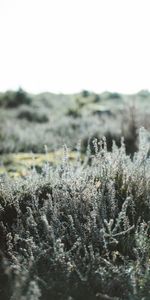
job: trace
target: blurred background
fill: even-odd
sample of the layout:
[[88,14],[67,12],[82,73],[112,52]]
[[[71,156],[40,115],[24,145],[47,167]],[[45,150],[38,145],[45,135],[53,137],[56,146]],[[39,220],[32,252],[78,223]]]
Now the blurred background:
[[[31,157],[30,153],[40,154],[39,161],[44,161],[42,155],[45,151],[45,144],[50,158],[53,162],[53,153],[59,153],[65,143],[68,147],[72,158],[78,147],[79,141],[81,153],[85,154],[88,144],[93,153],[93,138],[100,140],[105,134],[107,140],[108,150],[111,151],[113,139],[120,147],[120,138],[124,136],[127,154],[132,156],[138,148],[138,129],[143,126],[150,131],[150,78],[149,74],[150,66],[150,60],[149,55],[150,51],[149,34],[150,23],[149,14],[149,0],[20,0],[0,0],[0,133],[1,174],[6,171],[16,172],[16,168],[23,168],[25,164]],[[16,166],[11,164],[16,159]]]

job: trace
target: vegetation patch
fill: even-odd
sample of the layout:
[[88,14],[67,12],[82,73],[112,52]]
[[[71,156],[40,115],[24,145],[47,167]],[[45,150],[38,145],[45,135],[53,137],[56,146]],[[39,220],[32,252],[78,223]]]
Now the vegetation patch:
[[0,93],[0,268],[0,299],[5,300],[80,300],[84,299],[91,300],[149,300],[150,264],[150,136],[150,92],[142,91],[134,95],[122,95],[115,93],[105,92],[99,95],[88,91],[83,91],[75,95],[57,95],[50,93],[43,93],[39,95],[30,95],[20,89],[15,92]]
[[122,140],[120,149],[113,143],[112,152],[107,151],[106,138],[102,139],[98,144],[96,139],[93,143],[95,151],[92,155],[89,149],[83,162],[79,154],[73,164],[69,159],[68,150],[64,148],[63,160],[54,167],[46,163],[39,174],[34,167],[24,178],[12,179],[7,176],[0,176],[0,257],[1,261],[0,268],[0,299],[28,300],[69,299],[77,300],[84,299],[138,300],[150,298],[149,286],[150,274],[150,183],[149,134],[142,128],[139,135],[139,149],[132,158],[126,154],[124,142]]
[[0,99],[0,106],[2,106],[6,108],[15,108],[19,106],[24,104],[29,105],[31,104],[31,97],[30,97],[20,88],[19,90],[15,92],[13,91],[9,91],[3,94],[1,94]]
[[49,120],[48,116],[46,114],[39,112],[38,112],[33,109],[33,110],[26,108],[22,109],[21,109],[18,114],[17,117],[19,119],[24,119],[30,122],[45,123],[47,123]]
[[[7,174],[11,177],[25,176],[29,173],[31,169],[35,168],[37,171],[41,172],[42,168],[45,164],[48,164],[56,166],[57,164],[61,162],[63,155],[64,151],[65,150],[61,149],[60,150],[53,152],[49,152],[45,154],[39,153],[40,154],[26,153],[22,153],[10,154],[4,155],[0,157],[1,159],[0,174],[2,175]],[[68,151],[67,156],[70,162],[71,161],[75,161],[78,157],[78,153],[75,151]],[[80,157],[83,161],[84,157],[85,156],[81,155],[80,156]]]

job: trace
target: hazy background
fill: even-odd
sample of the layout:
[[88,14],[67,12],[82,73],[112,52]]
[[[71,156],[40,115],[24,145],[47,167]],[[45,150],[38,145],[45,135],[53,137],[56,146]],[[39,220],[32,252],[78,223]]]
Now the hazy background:
[[125,93],[135,93],[142,89],[150,89],[150,44],[149,40],[150,20],[149,16],[150,0],[0,0],[0,91],[4,91],[10,89],[16,89],[20,86],[29,92],[33,92],[38,93],[44,91],[71,93],[77,92],[84,89],[100,92],[107,90]]

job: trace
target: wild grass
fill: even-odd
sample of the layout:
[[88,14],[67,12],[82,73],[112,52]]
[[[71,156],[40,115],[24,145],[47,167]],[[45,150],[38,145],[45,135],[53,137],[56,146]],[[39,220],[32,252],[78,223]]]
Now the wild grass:
[[139,149],[131,158],[126,152],[123,139],[119,149],[113,142],[112,153],[107,150],[106,138],[93,141],[94,154],[90,152],[90,147],[88,147],[86,157],[83,163],[79,152],[75,163],[71,163],[68,158],[68,150],[64,146],[64,154],[61,164],[53,167],[46,163],[40,175],[34,168],[26,178],[12,179],[7,176],[0,176],[0,257],[1,261],[0,268],[0,298],[4,300],[29,300],[49,299],[78,300],[87,299],[91,300],[98,299],[148,300],[150,296],[149,284],[150,278],[150,243],[149,239],[150,231],[150,139],[149,134],[143,127],[139,133]]

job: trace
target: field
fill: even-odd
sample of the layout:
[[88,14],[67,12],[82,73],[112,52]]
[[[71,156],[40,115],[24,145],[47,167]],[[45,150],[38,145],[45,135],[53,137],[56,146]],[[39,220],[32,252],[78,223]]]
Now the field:
[[38,95],[31,95],[20,89],[16,92],[10,91],[0,94],[0,299],[5,300],[60,300],[100,300],[150,300],[150,294],[149,286],[150,280],[150,108],[150,92],[142,91],[134,95],[125,95],[107,92],[98,94],[84,90],[80,93],[71,95],[45,93]]

